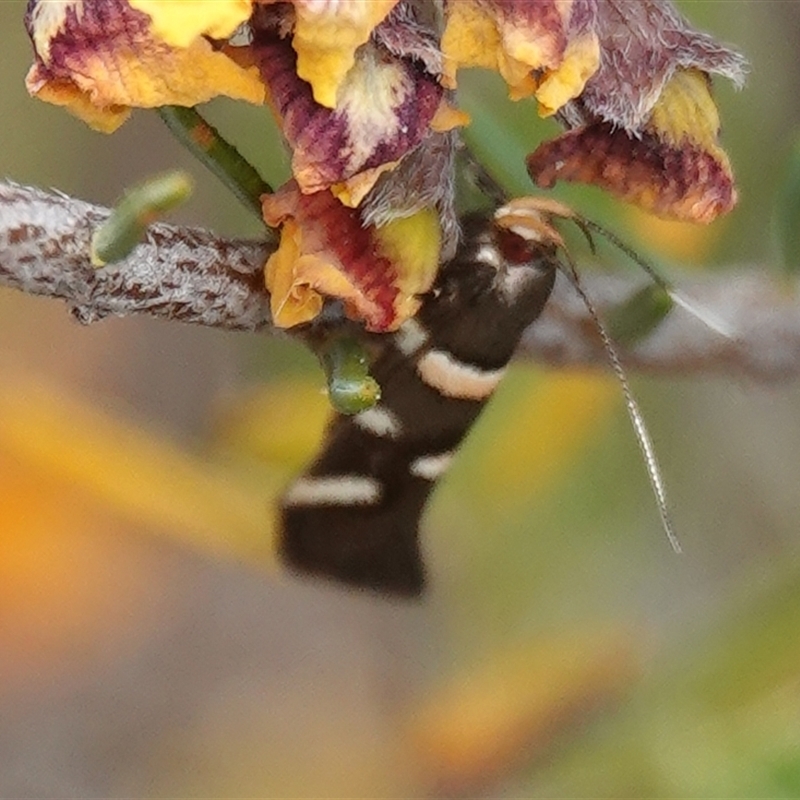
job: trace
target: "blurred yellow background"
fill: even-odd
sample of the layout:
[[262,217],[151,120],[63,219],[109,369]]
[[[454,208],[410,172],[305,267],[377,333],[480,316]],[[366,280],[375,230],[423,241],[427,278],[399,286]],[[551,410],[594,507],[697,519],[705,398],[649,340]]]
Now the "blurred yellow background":
[[[657,445],[685,555],[674,556],[666,543],[618,387],[608,371],[582,375],[518,365],[501,389],[437,494],[423,524],[431,587],[421,604],[392,603],[283,575],[271,555],[271,506],[281,488],[312,454],[327,414],[320,372],[310,354],[290,343],[139,319],[110,320],[84,329],[57,303],[0,289],[0,797],[392,797],[405,796],[800,797],[800,395],[797,385],[763,386],[732,378],[657,379],[631,376]],[[771,269],[771,205],[800,121],[800,2],[687,0],[680,5],[695,23],[743,49],[754,66],[744,94],[717,82],[726,145],[740,179],[741,203],[729,219],[701,230],[655,222],[589,190],[566,188],[558,194],[654,258],[687,267]],[[259,231],[233,198],[182,151],[153,113],[139,112],[113,137],[95,134],[60,110],[29,99],[22,84],[31,57],[22,25],[24,2],[0,2],[0,175],[107,204],[144,175],[181,165],[196,175],[196,196],[175,218],[237,236]],[[496,168],[524,173],[520,157],[551,129],[529,109],[501,101],[496,82],[474,74],[464,97],[481,135],[497,137]],[[219,101],[208,114],[275,183],[286,174],[286,155],[267,133],[267,113]]]

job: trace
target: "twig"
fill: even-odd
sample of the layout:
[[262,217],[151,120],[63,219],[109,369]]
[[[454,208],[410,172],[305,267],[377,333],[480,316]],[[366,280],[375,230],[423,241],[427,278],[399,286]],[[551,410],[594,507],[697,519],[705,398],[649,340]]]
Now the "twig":
[[[769,275],[764,268],[753,267],[718,273],[699,280],[696,275],[676,282],[681,288],[682,294],[722,323],[731,334],[725,337],[679,306],[649,335],[630,347],[618,346],[621,358],[628,369],[666,375],[714,374],[739,376],[766,382],[783,381],[800,377],[800,296]],[[517,355],[522,358],[532,358],[555,367],[605,365],[605,357],[601,342],[585,308],[566,281],[560,280],[540,319],[527,330]],[[640,288],[642,283],[625,277],[589,275],[582,276],[587,291],[602,315],[606,316]]]
[[[157,224],[150,228],[147,242],[137,247],[127,259],[97,271],[89,262],[91,235],[110,211],[65,196],[8,183],[0,183],[0,284],[26,292],[63,299],[81,322],[90,323],[111,315],[143,314],[231,330],[274,332],[269,315],[269,298],[263,283],[263,266],[274,245],[266,242],[224,240],[200,230]],[[664,374],[712,373],[745,376],[768,382],[800,377],[800,297],[788,291],[760,269],[753,269],[679,281],[683,294],[721,321],[734,335],[728,339],[677,307],[655,331],[629,348],[620,347],[620,355],[628,368]],[[518,355],[557,367],[606,366],[604,351],[585,309],[565,281],[559,282],[543,316],[527,331]],[[591,274],[586,270],[583,277],[586,289],[602,314],[620,306],[643,285],[641,279]]]
[[273,246],[266,243],[224,240],[205,231],[156,223],[149,228],[146,242],[136,247],[126,259],[98,270],[90,265],[90,250],[93,231],[111,215],[109,210],[61,195],[7,183],[0,183],[0,284],[29,293],[64,299],[77,319],[86,324],[111,316],[143,314],[226,329],[253,331],[271,329],[268,295],[264,287],[263,266]]

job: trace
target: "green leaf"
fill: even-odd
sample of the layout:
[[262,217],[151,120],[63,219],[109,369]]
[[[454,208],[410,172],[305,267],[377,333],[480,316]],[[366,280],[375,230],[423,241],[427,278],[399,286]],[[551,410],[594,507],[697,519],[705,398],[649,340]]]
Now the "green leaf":
[[261,196],[272,192],[272,188],[230,142],[194,108],[174,106],[164,106],[158,109],[159,116],[179,142],[213,173],[242,203],[260,219],[262,219]]
[[611,313],[608,321],[610,334],[614,341],[624,345],[631,345],[647,337],[663,320],[673,307],[673,301],[666,289],[654,284],[649,284],[634,294]]
[[91,263],[97,268],[124,259],[143,238],[148,226],[165,213],[172,210],[187,200],[192,190],[192,180],[186,172],[176,170],[154,176],[127,190],[125,194],[105,223],[98,228],[93,236],[91,248]]

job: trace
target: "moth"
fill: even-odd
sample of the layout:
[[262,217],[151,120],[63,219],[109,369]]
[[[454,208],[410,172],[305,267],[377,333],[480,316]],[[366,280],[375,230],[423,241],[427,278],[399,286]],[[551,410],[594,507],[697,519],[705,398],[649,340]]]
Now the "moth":
[[391,335],[381,335],[380,352],[369,370],[382,388],[378,404],[353,416],[334,416],[317,459],[287,490],[280,503],[279,552],[285,564],[298,571],[335,580],[351,586],[395,595],[418,596],[426,579],[419,543],[419,521],[429,496],[498,385],[526,327],[539,316],[550,295],[559,265],[557,250],[564,243],[542,215],[515,212],[508,205],[491,216],[467,218],[457,254],[441,268],[433,288],[426,294],[418,314]]

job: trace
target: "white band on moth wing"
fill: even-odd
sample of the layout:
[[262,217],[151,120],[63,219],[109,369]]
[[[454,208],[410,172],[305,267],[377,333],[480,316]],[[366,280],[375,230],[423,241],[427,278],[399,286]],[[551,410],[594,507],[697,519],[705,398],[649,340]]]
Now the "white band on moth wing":
[[409,470],[412,475],[426,480],[433,481],[437,480],[449,467],[454,457],[454,453],[449,451],[439,454],[422,456],[414,460],[411,464]]
[[414,319],[410,319],[401,325],[394,335],[395,343],[397,347],[404,356],[411,356],[427,343],[429,337],[429,333],[419,322]]
[[505,374],[506,369],[486,370],[458,361],[449,352],[438,350],[431,350],[420,359],[417,366],[418,373],[423,382],[448,397],[473,400],[481,400],[490,396]]
[[373,478],[356,475],[337,475],[339,476],[303,477],[297,480],[289,489],[283,499],[284,507],[305,506],[336,506],[375,505],[381,498],[381,484]]
[[401,420],[391,411],[380,404],[354,415],[353,420],[354,424],[361,429],[378,437],[394,439],[398,438],[402,432]]

